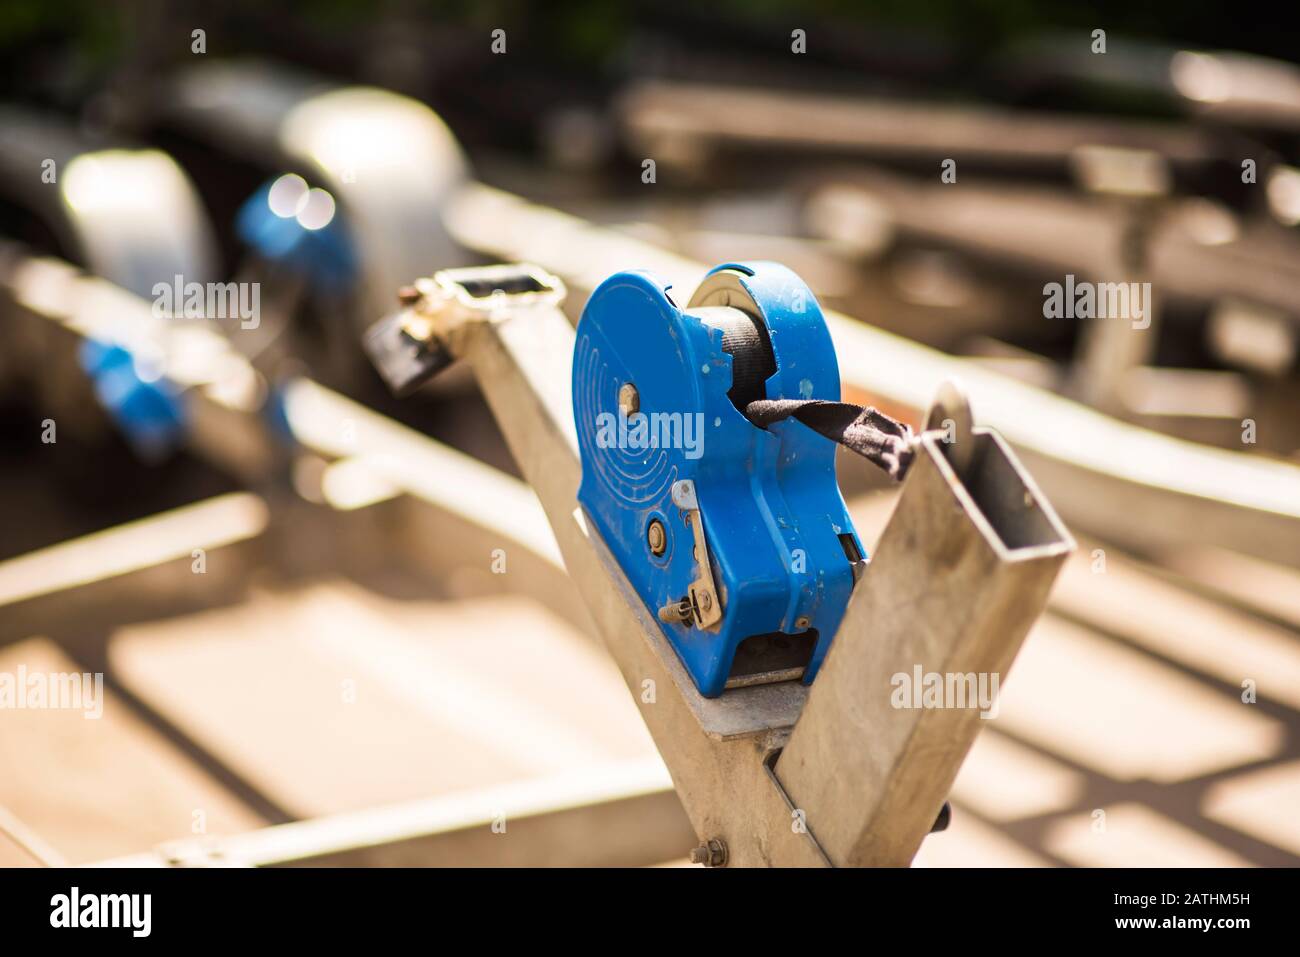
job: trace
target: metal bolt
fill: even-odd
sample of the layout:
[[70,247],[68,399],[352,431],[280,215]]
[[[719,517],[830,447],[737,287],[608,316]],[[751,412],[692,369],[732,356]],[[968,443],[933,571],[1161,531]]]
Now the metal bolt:
[[672,623],[691,620],[694,616],[689,598],[684,598],[677,602],[671,602],[659,608],[657,614],[659,619],[666,623]]
[[710,593],[706,591],[700,591],[698,600],[702,611],[707,612],[711,609],[713,601]]
[[620,387],[618,394],[618,406],[621,414],[626,418],[639,411],[639,392],[633,383],[627,382]]
[[413,305],[421,299],[421,294],[417,287],[411,285],[407,285],[400,288],[397,295],[399,303],[404,306]]
[[718,867],[725,866],[728,858],[727,846],[721,839],[711,839],[706,843],[691,849],[689,857],[691,863],[703,865],[707,867]]
[[653,555],[658,556],[663,555],[666,549],[666,534],[665,529],[662,523],[659,519],[654,519],[649,525],[647,532],[647,539],[648,545]]
[[795,620],[795,627],[801,630],[805,630],[809,628],[811,623],[810,618],[806,616],[802,616]]

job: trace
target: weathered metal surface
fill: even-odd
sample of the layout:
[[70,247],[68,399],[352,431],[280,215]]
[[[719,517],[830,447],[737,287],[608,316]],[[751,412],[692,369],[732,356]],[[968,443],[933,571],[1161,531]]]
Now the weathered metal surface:
[[961,474],[953,468],[940,432],[924,432],[897,505],[850,604],[843,626],[775,770],[820,846],[837,865],[903,865],[909,862],[935,821],[960,766],[981,727],[981,715],[990,702],[940,701],[938,707],[903,708],[894,699],[896,675],[912,680],[915,669],[941,676],[972,676],[969,689],[993,687],[989,676],[1005,677],[1018,648],[1046,602],[1048,591],[1074,543],[1039,491],[995,433],[979,428],[956,435],[953,450],[969,445],[973,451]]

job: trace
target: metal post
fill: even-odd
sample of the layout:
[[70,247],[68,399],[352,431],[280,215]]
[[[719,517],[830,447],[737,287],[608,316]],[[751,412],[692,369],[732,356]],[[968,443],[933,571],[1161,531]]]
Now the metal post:
[[[1045,604],[1053,581],[1075,543],[998,434],[978,427],[947,445],[941,432],[925,431],[893,515],[854,594],[839,633],[788,743],[777,762],[775,771],[821,848],[835,865],[906,865],[930,830],[986,714],[996,714],[996,706],[977,692],[991,688],[994,696],[1024,638]],[[918,670],[959,691],[962,701],[940,699],[937,707],[910,707],[920,702],[895,696],[906,682],[914,682]]]

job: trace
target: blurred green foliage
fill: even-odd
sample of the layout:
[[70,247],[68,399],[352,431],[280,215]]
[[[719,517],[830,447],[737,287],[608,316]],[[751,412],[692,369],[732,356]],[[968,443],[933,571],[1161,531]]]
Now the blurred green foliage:
[[[300,24],[314,34],[346,41],[387,13],[465,26],[523,26],[546,39],[529,49],[573,65],[598,62],[617,48],[635,26],[684,18],[715,23],[717,47],[725,49],[727,25],[781,29],[791,26],[840,23],[864,30],[914,31],[947,43],[959,54],[987,53],[1043,32],[1107,30],[1109,35],[1217,48],[1234,48],[1293,59],[1293,37],[1286,30],[1261,29],[1258,19],[1268,16],[1264,8],[1245,10],[1214,0],[1188,0],[1168,6],[1112,1],[1076,5],[1052,0],[714,0],[706,6],[686,0],[642,0],[625,4],[608,0],[384,0],[230,0],[224,3],[201,3],[190,0],[3,0],[0,4],[0,57],[17,58],[31,45],[58,46],[94,64],[138,45],[151,22],[161,19],[210,27],[227,20],[249,24],[263,17]],[[222,53],[244,53],[239,44],[258,50],[257,36],[223,34]]]

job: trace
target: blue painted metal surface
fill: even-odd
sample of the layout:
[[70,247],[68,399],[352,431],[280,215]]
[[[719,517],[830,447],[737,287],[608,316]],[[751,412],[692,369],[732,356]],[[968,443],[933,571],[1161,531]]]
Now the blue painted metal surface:
[[88,339],[81,345],[80,364],[91,378],[98,400],[115,421],[137,453],[146,459],[155,460],[165,457],[181,442],[187,424],[182,394],[170,382],[143,371],[134,354],[119,345]]
[[[685,596],[696,573],[692,530],[670,496],[674,481],[694,480],[717,586],[723,599],[723,619],[711,629],[701,631],[694,620],[660,625],[704,696],[723,693],[738,645],[748,637],[779,632],[816,641],[803,681],[811,683],[839,626],[854,584],[853,567],[839,536],[848,534],[864,559],[835,478],[835,443],[791,419],[762,430],[747,420],[727,395],[732,383],[732,356],[722,349],[722,332],[674,304],[665,285],[647,273],[632,271],[611,276],[594,291],[578,324],[573,371],[573,403],[583,467],[579,499],[650,612]],[[815,296],[793,272],[773,262],[718,266],[738,272],[769,333],[777,371],[766,380],[766,399],[840,399],[840,380],[833,346]],[[619,388],[631,381],[640,396],[637,415],[619,415]],[[646,541],[653,520],[662,521],[667,533],[664,554],[655,556]],[[636,416],[646,416],[639,433]]]
[[269,199],[272,187],[276,180],[272,179],[259,188],[241,207],[236,217],[236,231],[242,241],[254,249],[267,260],[283,264],[306,274],[312,283],[327,292],[337,292],[354,282],[358,271],[357,256],[341,212],[337,211],[329,223],[318,229],[307,229],[293,216],[281,216],[272,209]]

